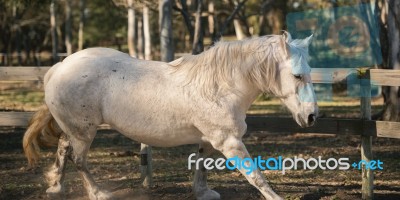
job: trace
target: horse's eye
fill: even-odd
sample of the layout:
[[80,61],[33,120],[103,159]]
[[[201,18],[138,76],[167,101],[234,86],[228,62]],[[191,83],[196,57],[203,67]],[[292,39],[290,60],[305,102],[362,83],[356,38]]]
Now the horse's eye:
[[299,75],[297,74],[293,76],[295,77],[295,78],[299,80],[302,80],[303,76],[302,78],[302,75]]

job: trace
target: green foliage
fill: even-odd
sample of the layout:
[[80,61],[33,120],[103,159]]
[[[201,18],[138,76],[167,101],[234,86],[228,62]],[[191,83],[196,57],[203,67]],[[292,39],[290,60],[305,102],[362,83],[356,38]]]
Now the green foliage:
[[[49,8],[51,0],[0,0],[0,52],[10,54],[20,52],[51,52],[52,46],[51,41]],[[127,9],[124,0],[86,0],[85,12],[86,16],[84,28],[84,48],[99,46],[117,48],[127,53]],[[248,36],[262,34],[276,33],[285,28],[284,20],[288,12],[332,6],[332,1],[308,0],[309,1],[298,0],[270,1],[265,0],[248,0],[234,18],[239,20],[243,30]],[[208,16],[208,2],[214,2],[215,7],[214,16],[215,32],[214,36],[218,35],[221,28],[241,0],[204,0],[202,22],[204,30],[204,39],[206,47],[213,43],[213,34],[209,31]],[[153,59],[157,59],[159,50],[158,0],[134,0],[134,6],[137,21],[142,18],[142,8],[145,3],[150,9],[150,31],[152,43]],[[173,0],[175,7],[173,11],[173,32],[175,44],[175,52],[187,52],[191,50],[192,46],[187,28],[182,17],[182,13],[178,11],[180,0]],[[61,53],[65,52],[64,42],[65,32],[65,0],[54,0],[56,8],[56,15],[58,38],[58,51]],[[77,51],[79,23],[81,14],[80,9],[80,0],[70,1],[72,10],[72,41],[73,51]],[[187,1],[188,7],[187,12],[190,20],[194,25],[194,15],[196,11],[195,0]],[[223,35],[225,39],[235,35],[235,30],[232,22],[227,25]],[[340,6],[353,4],[357,1],[345,1],[339,0],[335,3]],[[32,61],[17,64],[33,65]],[[269,18],[273,14],[276,18]],[[42,61],[42,65],[49,65]],[[272,27],[277,22],[278,26]],[[264,19],[262,24],[260,19]]]
[[[126,29],[127,19],[126,14],[127,12],[125,8],[118,7],[111,1],[97,0],[87,1],[87,13],[84,38],[84,46],[88,47],[93,46],[110,46],[116,43],[117,38],[121,38],[119,42],[125,44],[127,28]],[[76,15],[76,20],[78,20],[79,15],[78,10],[75,10],[77,14]],[[77,44],[77,37],[74,37],[74,39]]]
[[[25,45],[20,43],[25,40],[29,40],[33,42],[31,46],[41,46],[49,26],[47,21],[45,22],[43,21],[49,18],[48,7],[49,0],[38,1],[30,0],[0,0],[0,35],[2,42],[0,42],[0,47],[3,53],[19,47],[15,46],[21,46]],[[18,35],[21,38],[17,38]],[[15,41],[13,45],[13,41]]]

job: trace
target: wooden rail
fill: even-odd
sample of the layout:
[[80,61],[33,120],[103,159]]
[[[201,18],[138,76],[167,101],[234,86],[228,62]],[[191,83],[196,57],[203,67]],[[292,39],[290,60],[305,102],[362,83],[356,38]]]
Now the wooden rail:
[[[0,67],[0,81],[33,81],[37,80],[42,81],[46,72],[47,72],[50,67]],[[345,81],[348,76],[352,74],[357,74],[358,72],[356,68],[313,68],[311,74],[312,79],[313,83],[335,83]],[[400,70],[374,69],[370,69],[370,79],[373,85],[400,86]]]
[[290,117],[272,117],[256,115],[250,115],[246,117],[246,122],[248,126],[248,131],[257,131],[280,132],[307,133],[335,134],[340,135],[361,135],[379,137],[396,138],[400,139],[400,123],[396,122],[380,121],[369,120],[353,119],[324,118],[319,118],[314,126],[306,128],[302,128],[298,126],[296,122]]
[[[396,122],[381,121],[354,119],[322,118],[318,119],[316,124],[314,126],[307,128],[300,128],[297,124],[291,117],[273,117],[262,115],[247,115],[246,122],[248,126],[248,131],[286,132],[307,133],[336,134],[339,135],[361,135],[377,137],[397,138],[400,139],[400,123]],[[0,126],[26,127],[34,112],[0,112]],[[99,129],[111,129],[111,127],[105,124],[98,126]]]
[[0,67],[0,81],[38,81],[36,80],[42,81],[46,72],[51,68],[49,67]]
[[[358,74],[359,72],[357,68],[331,68],[333,69],[325,68],[313,68],[311,72],[312,82],[315,83],[326,83],[330,84],[339,82],[346,81],[347,77],[352,74]],[[376,69],[370,69],[370,79],[372,85],[385,86],[400,86],[400,70]]]

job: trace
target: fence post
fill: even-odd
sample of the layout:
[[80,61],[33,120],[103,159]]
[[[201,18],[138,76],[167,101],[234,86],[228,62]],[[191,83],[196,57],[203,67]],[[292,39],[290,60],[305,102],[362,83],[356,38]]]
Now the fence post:
[[144,187],[150,187],[153,185],[152,174],[152,157],[151,146],[141,143],[140,158],[140,164],[141,180]]
[[[359,75],[360,81],[360,87],[361,97],[360,101],[361,109],[361,120],[371,120],[371,92],[370,71],[368,70],[364,71],[360,71]],[[373,171],[364,164],[361,166],[362,170],[362,199],[369,200],[373,199]],[[369,163],[372,159],[372,136],[368,136],[361,134],[361,159]]]

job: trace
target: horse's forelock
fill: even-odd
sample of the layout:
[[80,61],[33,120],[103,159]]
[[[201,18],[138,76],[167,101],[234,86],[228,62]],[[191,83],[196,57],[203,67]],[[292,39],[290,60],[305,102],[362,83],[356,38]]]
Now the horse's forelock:
[[291,62],[293,75],[294,74],[305,74],[310,73],[311,69],[311,68],[308,63],[309,59],[310,59],[308,51],[308,47],[312,36],[309,37],[305,39],[297,39],[293,40],[288,43],[289,49],[289,58]]

